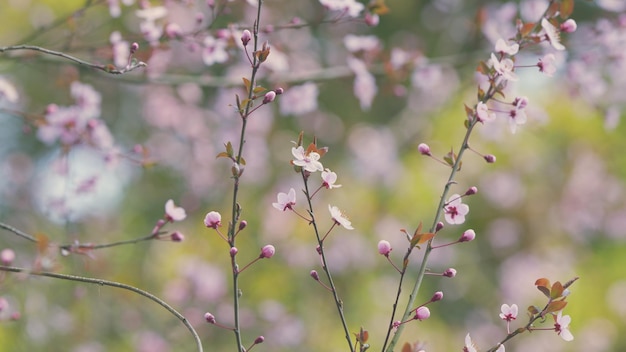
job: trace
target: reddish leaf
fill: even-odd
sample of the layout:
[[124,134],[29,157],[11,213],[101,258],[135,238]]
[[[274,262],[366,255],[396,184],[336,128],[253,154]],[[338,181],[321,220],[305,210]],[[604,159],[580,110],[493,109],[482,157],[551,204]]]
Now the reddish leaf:
[[570,17],[573,11],[574,7],[574,1],[572,0],[562,0],[560,6],[560,16],[562,19],[566,19]]
[[242,78],[244,85],[246,89],[246,92],[249,92],[250,90],[251,83],[248,79],[244,77],[245,78]]
[[545,278],[541,278],[541,279],[536,280],[535,284],[540,291],[547,297],[550,298],[550,292],[549,285],[550,287],[550,282],[549,280]]
[[524,37],[528,36],[532,31],[535,27],[535,23],[525,23],[521,28],[520,30],[520,34]]
[[401,352],[412,352],[412,348],[410,344],[407,341],[403,346]]
[[557,282],[556,282],[552,285],[550,298],[555,299],[561,297],[563,293],[564,289],[562,285],[558,280]]
[[548,306],[546,310],[546,313],[549,313],[561,311],[563,309],[564,309],[568,302],[564,301],[552,301]]

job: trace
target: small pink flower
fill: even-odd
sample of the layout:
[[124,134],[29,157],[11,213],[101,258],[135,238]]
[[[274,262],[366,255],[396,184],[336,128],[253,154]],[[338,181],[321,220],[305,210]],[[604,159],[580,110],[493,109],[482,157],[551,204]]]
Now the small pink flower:
[[430,156],[431,154],[430,147],[425,143],[420,143],[418,146],[418,151],[423,155],[425,155]]
[[447,204],[444,207],[445,215],[444,213],[445,220],[450,224],[455,225],[461,224],[465,222],[465,216],[469,211],[469,206],[462,203],[461,196],[457,194],[453,194],[448,200]]
[[555,64],[556,60],[554,54],[547,54],[538,60],[537,66],[539,67],[540,72],[541,72],[545,73],[548,77],[553,77],[554,73],[558,70]]
[[519,80],[514,71],[514,64],[512,60],[508,58],[506,58],[501,61],[498,60],[496,56],[492,52],[490,61],[492,66],[496,72],[506,80],[515,81]]
[[528,99],[525,97],[517,97],[513,103],[515,109],[509,110],[509,126],[512,133],[515,133],[518,126],[525,124],[527,121],[527,116],[524,110],[528,103]]
[[465,338],[465,345],[463,349],[464,352],[477,352],[477,350],[471,338],[469,333],[468,333]]
[[378,250],[379,254],[383,255],[387,257],[390,253],[392,250],[392,248],[389,242],[385,240],[381,240],[378,244]]
[[555,327],[555,331],[566,341],[572,341],[574,338],[569,329],[569,325],[571,322],[571,317],[568,315],[563,316],[560,310],[556,318]]
[[542,27],[545,33],[546,38],[553,48],[557,50],[565,50],[565,48],[560,42],[560,37],[558,29],[553,25],[544,17],[541,21]]
[[215,211],[210,211],[212,212],[207,213],[204,219],[204,223],[206,227],[210,228],[217,229],[217,227],[221,226],[221,215],[220,213]]
[[186,218],[186,214],[185,209],[181,207],[177,207],[172,199],[171,199],[166,202],[165,207],[166,220],[170,221],[171,222],[184,220]]
[[332,218],[335,222],[335,223],[340,225],[342,226],[348,230],[352,230],[354,229],[351,225],[351,221],[335,206],[328,205],[329,210]]
[[496,119],[496,114],[492,112],[490,112],[488,107],[485,103],[481,102],[480,101],[477,105],[476,110],[476,115],[477,117],[479,122],[488,122],[492,121]]
[[325,170],[321,172],[321,177],[323,181],[322,185],[328,189],[330,189],[342,187],[342,185],[336,185],[335,183],[337,179],[337,175],[336,173],[331,171],[330,169],[326,168]]
[[302,167],[306,171],[310,172],[323,171],[324,169],[322,163],[318,161],[321,157],[319,153],[312,151],[307,153],[302,146],[296,147],[298,148],[292,147],[292,154],[294,157],[296,159],[292,161],[294,165]]
[[474,240],[476,236],[475,231],[471,229],[467,229],[462,235],[458,241],[461,242],[468,242]]
[[275,247],[272,245],[265,245],[261,250],[260,258],[271,258],[275,253]]
[[14,261],[16,257],[15,253],[12,249],[6,248],[0,252],[0,261],[1,261],[3,265],[10,265]]
[[509,322],[515,320],[518,314],[518,307],[515,303],[510,306],[506,304],[502,304],[501,308],[501,312],[499,315],[501,319],[506,321]]
[[429,318],[430,316],[430,311],[428,307],[423,306],[416,309],[415,318],[416,319],[421,321]]
[[457,272],[457,270],[453,268],[448,268],[443,272],[443,276],[451,278],[456,276]]
[[495,47],[495,51],[498,53],[503,54],[507,54],[511,56],[512,56],[518,53],[519,49],[519,45],[518,43],[514,43],[510,45],[505,42],[502,38],[501,38],[497,40]]
[[572,19],[568,19],[560,25],[560,29],[562,32],[569,33],[575,32],[577,28],[577,24],[576,21]]
[[273,207],[281,211],[284,211],[288,209],[292,209],[292,208],[296,203],[296,193],[295,191],[292,187],[289,191],[289,193],[285,193],[279,192],[277,196],[277,202],[273,203]]

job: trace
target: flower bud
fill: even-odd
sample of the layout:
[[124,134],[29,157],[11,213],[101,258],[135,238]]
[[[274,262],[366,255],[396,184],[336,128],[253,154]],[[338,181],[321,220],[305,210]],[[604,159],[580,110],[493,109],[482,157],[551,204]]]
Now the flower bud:
[[366,14],[364,19],[366,24],[371,27],[374,27],[378,25],[380,20],[379,15],[375,14],[372,14],[368,12]]
[[243,31],[241,38],[241,40],[244,46],[247,46],[251,39],[251,32],[247,29]]
[[178,24],[174,23],[169,23],[165,26],[164,31],[165,33],[168,38],[173,39],[177,38],[181,36],[182,30],[180,26]]
[[241,220],[243,221],[240,221],[238,230],[240,231],[247,227],[247,222],[246,220]]
[[474,240],[476,236],[475,231],[471,229],[467,229],[462,235],[458,241],[461,242],[468,242]]
[[418,151],[423,155],[431,156],[430,148],[427,144],[423,143],[420,143],[418,146]]
[[417,309],[414,318],[421,321],[422,320],[428,319],[430,316],[430,311],[428,307],[423,306],[418,308]]
[[206,313],[205,313],[204,317],[207,322],[211,324],[215,324],[216,323],[216,319],[215,319],[214,315],[208,312]]
[[310,273],[310,275],[314,280],[319,281],[319,276],[316,270],[311,270]]
[[562,32],[569,33],[575,32],[577,28],[577,24],[576,21],[572,19],[568,19],[560,25],[560,29]]
[[391,252],[392,248],[389,242],[385,240],[381,240],[378,244],[378,250],[379,254],[383,255],[387,257],[388,257],[389,253]]
[[231,247],[229,252],[231,257],[234,257],[238,252],[238,251],[237,247]]
[[184,236],[181,232],[177,231],[174,231],[170,236],[171,240],[174,242],[181,242],[184,240]]
[[431,302],[435,302],[440,300],[443,299],[443,293],[442,291],[438,291],[432,296],[431,301]]
[[435,231],[436,232],[440,231],[444,227],[444,223],[440,221],[436,224]]
[[207,213],[205,217],[204,222],[205,226],[209,228],[217,229],[217,227],[221,226],[221,214],[217,212],[213,211]]
[[484,158],[487,162],[488,163],[495,163],[496,161],[496,157],[494,155],[488,154],[483,156],[485,157]]
[[455,277],[457,273],[456,269],[452,268],[448,268],[443,272],[443,276],[445,277],[449,277],[450,278]]
[[3,249],[0,253],[0,261],[1,261],[3,265],[11,265],[11,264],[14,260],[16,256],[14,251],[12,249],[6,248],[7,249]]
[[261,251],[260,258],[271,258],[275,253],[275,247],[272,245],[267,245],[263,247]]
[[264,342],[264,336],[259,336],[255,339],[254,344],[260,344]]
[[473,186],[471,187],[466,191],[465,195],[472,195],[476,194],[478,190],[477,191],[477,187]]
[[133,42],[130,47],[130,53],[133,54],[138,50],[139,46],[140,45],[136,42]]
[[273,91],[278,95],[280,95],[284,93],[284,89],[281,87],[278,88]]
[[263,104],[267,104],[274,101],[276,97],[276,92],[274,91],[270,91],[266,93],[263,100]]

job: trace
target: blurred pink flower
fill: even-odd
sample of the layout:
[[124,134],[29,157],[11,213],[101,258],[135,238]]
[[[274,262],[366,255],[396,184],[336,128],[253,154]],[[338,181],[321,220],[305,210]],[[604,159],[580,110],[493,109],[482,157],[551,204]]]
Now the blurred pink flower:
[[360,13],[364,8],[363,4],[354,0],[320,0],[320,3],[326,8],[331,11],[341,11],[347,13],[351,17],[358,17]]
[[318,106],[318,98],[319,92],[317,84],[313,82],[308,82],[298,86],[292,86],[284,92],[279,100],[280,111],[282,115],[294,115],[298,116],[317,110]]
[[221,214],[218,212],[212,211],[208,213],[207,213],[204,220],[204,223],[206,227],[215,229],[220,226],[221,226]]
[[462,203],[461,196],[457,194],[453,194],[448,200],[447,204],[444,207],[445,214],[444,215],[446,221],[450,224],[461,224],[465,222],[465,216],[469,211],[469,206]]
[[555,62],[556,62],[556,59],[554,55],[550,53],[545,55],[541,58],[538,61],[537,65],[539,68],[540,72],[546,73],[545,74],[549,77],[553,77],[553,76],[557,69]]
[[505,58],[501,61],[498,60],[496,56],[492,52],[490,61],[492,66],[498,74],[504,78],[505,80],[516,81],[519,79],[513,71],[514,69],[514,64],[512,60],[508,58]]
[[464,352],[477,352],[477,350],[471,338],[469,333],[468,333],[465,338],[465,345],[463,349]]
[[335,183],[337,179],[337,175],[336,173],[331,171],[330,169],[326,168],[325,170],[321,172],[321,177],[323,181],[322,185],[328,189],[330,189],[342,187],[342,185],[336,185]]
[[210,66],[216,63],[224,63],[228,58],[228,53],[226,52],[227,42],[225,39],[217,39],[211,36],[206,36],[203,42],[202,58],[205,65]]
[[565,48],[560,42],[560,37],[558,29],[549,22],[546,18],[542,18],[541,23],[543,29],[545,33],[546,38],[553,48],[557,50],[565,50]]
[[353,87],[354,93],[360,103],[361,110],[368,110],[371,106],[378,89],[374,77],[367,69],[364,62],[353,57],[348,57],[347,61],[350,68],[355,74],[354,86]]
[[288,193],[289,194],[285,193],[279,192],[277,196],[277,202],[273,203],[273,207],[279,210],[284,211],[288,209],[292,209],[292,208],[296,203],[296,194],[295,189],[291,188]]
[[335,222],[335,223],[340,225],[349,230],[353,230],[354,229],[351,225],[351,221],[340,211],[338,207],[329,205],[328,206],[332,218]]
[[490,112],[488,106],[484,103],[482,101],[477,104],[476,111],[476,115],[478,119],[478,121],[483,122],[490,122],[496,119],[496,114],[492,112]]
[[5,99],[10,102],[13,103],[17,102],[19,96],[18,95],[17,91],[13,85],[7,80],[1,77],[0,78],[0,100]]
[[185,219],[186,217],[186,213],[184,208],[175,205],[173,200],[171,199],[170,199],[166,202],[165,207],[165,212],[167,220],[172,222],[177,221],[181,221]]
[[502,54],[507,54],[511,56],[512,56],[518,53],[519,49],[519,44],[517,43],[510,44],[510,45],[501,38],[496,42],[495,48],[495,52]]

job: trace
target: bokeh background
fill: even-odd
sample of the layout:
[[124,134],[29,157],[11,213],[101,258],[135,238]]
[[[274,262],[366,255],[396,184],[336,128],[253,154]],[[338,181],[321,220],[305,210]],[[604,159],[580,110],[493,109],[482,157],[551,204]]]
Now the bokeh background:
[[[183,232],[184,242],[152,241],[96,251],[89,256],[42,253],[36,246],[6,231],[0,232],[0,249],[11,248],[16,254],[14,265],[30,268],[44,258],[53,271],[129,283],[165,299],[193,322],[207,351],[233,351],[233,334],[205,323],[202,315],[209,310],[226,326],[232,319],[228,247],[215,232],[205,228],[201,220],[209,210],[221,211],[227,224],[232,190],[229,161],[214,158],[226,142],[238,142],[240,120],[233,107],[250,68],[242,50],[231,42],[225,61],[207,65],[204,36],[230,36],[252,25],[257,8],[244,1],[215,1],[217,11],[212,11],[205,1],[163,1],[168,14],[155,20],[157,30],[176,22],[184,35],[172,39],[163,34],[151,43],[142,35],[134,1],[51,1],[0,0],[0,46],[26,43],[64,52],[104,65],[115,61],[115,41],[139,42],[138,59],[148,62],[148,68],[115,76],[34,52],[0,53],[0,78],[17,88],[18,100],[0,99],[0,221],[30,234],[48,238],[52,244],[112,242],[149,235],[169,198],[186,209],[188,218],[165,228]],[[496,39],[514,33],[515,18],[536,22],[548,1],[387,1],[390,13],[380,16],[379,26],[367,26],[362,19],[327,10],[317,1],[265,1],[263,7],[261,40],[269,40],[273,51],[258,83],[268,88],[285,87],[286,94],[255,112],[249,120],[240,201],[248,226],[238,237],[240,265],[256,258],[262,245],[273,243],[278,254],[251,267],[241,275],[243,336],[250,344],[258,334],[267,338],[258,351],[346,351],[331,295],[308,276],[311,269],[320,270],[312,228],[294,215],[272,208],[277,193],[302,188],[301,180],[290,165],[292,143],[303,130],[307,141],[316,136],[319,144],[330,148],[322,163],[338,173],[342,188],[321,191],[314,200],[322,230],[331,226],[326,204],[337,205],[349,215],[355,230],[334,229],[326,246],[351,330],[369,329],[372,351],[382,346],[398,275],[375,248],[381,238],[393,243],[392,259],[399,265],[406,243],[400,228],[412,232],[421,221],[430,227],[449,169],[417,152],[417,144],[426,142],[438,158],[459,147],[464,131],[464,105],[476,104],[476,66],[489,57]],[[626,23],[622,1],[576,1],[577,32],[563,36],[568,52],[558,54],[559,71],[552,79],[541,74],[535,65],[546,46],[517,57],[519,81],[510,87],[504,102],[523,95],[529,97],[528,122],[512,134],[501,116],[495,123],[478,127],[470,142],[474,150],[497,156],[496,164],[486,164],[479,154],[468,152],[452,192],[477,186],[479,193],[464,200],[471,210],[464,225],[444,227],[436,243],[456,240],[466,228],[475,229],[477,240],[434,251],[429,266],[433,273],[456,267],[458,274],[454,279],[428,276],[416,302],[427,301],[436,290],[444,291],[444,301],[431,305],[431,319],[409,324],[401,341],[423,342],[427,351],[459,351],[468,331],[483,350],[505,336],[506,326],[498,317],[501,304],[543,305],[543,297],[533,284],[540,277],[563,282],[577,276],[565,313],[571,315],[574,342],[567,343],[553,332],[539,331],[516,338],[506,346],[509,351],[617,351],[626,349],[626,255],[626,158],[626,128],[620,120],[624,103]],[[188,351],[195,347],[183,324],[156,304],[134,294],[107,287],[30,276],[1,273],[0,294],[9,305],[0,311],[0,351]],[[114,140],[107,152],[84,144],[68,148],[42,141],[37,133],[47,105],[73,106],[70,86],[75,80],[91,86],[102,96],[97,118],[107,126]],[[346,35],[371,35],[376,44],[360,55],[375,79],[377,90],[371,106],[354,96],[355,75],[347,63]],[[417,272],[420,252],[413,257],[411,272]],[[512,326],[522,326],[524,313]]]

